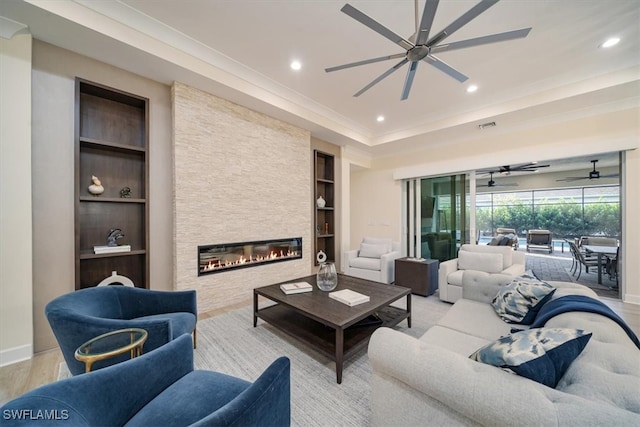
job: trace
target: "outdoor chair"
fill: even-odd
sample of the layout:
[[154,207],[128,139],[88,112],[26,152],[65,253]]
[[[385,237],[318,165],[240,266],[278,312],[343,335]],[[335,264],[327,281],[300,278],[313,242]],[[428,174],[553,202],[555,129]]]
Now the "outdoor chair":
[[548,250],[549,254],[553,252],[553,248],[552,233],[548,230],[528,230],[526,236],[526,249],[529,253],[531,249],[543,249]]
[[[514,250],[518,250],[519,246],[518,236],[516,230],[513,228],[506,228],[498,227],[496,230],[496,235],[504,237],[506,241],[506,245],[511,246]],[[493,239],[491,243],[493,244]],[[497,244],[500,245],[502,244]]]
[[571,252],[574,258],[574,263],[572,266],[571,274],[574,276],[577,270],[578,274],[575,280],[579,279],[582,272],[582,268],[584,265],[586,273],[589,273],[589,267],[598,267],[598,262],[597,258],[589,256],[582,252],[574,242],[569,242]]

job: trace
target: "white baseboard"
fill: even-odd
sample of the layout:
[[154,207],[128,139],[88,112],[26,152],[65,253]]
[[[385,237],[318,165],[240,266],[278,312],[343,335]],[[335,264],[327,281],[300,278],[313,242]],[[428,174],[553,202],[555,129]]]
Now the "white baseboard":
[[636,304],[640,305],[640,296],[636,295],[634,295],[626,294],[623,299],[624,302],[627,303]]
[[12,364],[22,361],[31,359],[33,355],[33,349],[31,344],[23,345],[24,346],[15,347],[5,350],[0,350],[0,367],[6,366]]

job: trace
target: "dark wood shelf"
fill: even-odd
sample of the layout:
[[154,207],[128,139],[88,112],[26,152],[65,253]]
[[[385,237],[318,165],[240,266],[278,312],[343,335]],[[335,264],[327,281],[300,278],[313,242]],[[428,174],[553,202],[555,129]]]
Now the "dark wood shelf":
[[[314,220],[316,237],[315,242],[315,263],[317,266],[317,255],[319,251],[323,251],[327,257],[327,261],[335,262],[335,246],[336,242],[335,235],[336,226],[335,205],[335,187],[334,183],[335,165],[335,160],[333,155],[316,150],[314,150],[314,160],[315,192],[314,194],[315,216]],[[327,204],[323,207],[318,207],[316,201],[321,195]]]
[[81,196],[80,199],[81,202],[107,203],[133,203],[142,204],[146,203],[146,199],[134,198],[118,198],[112,197],[90,196]]
[[334,181],[332,180],[320,178],[317,178],[317,182],[330,184],[334,184]]
[[[78,78],[76,82],[75,173],[75,242],[76,290],[95,286],[115,271],[132,280],[136,287],[147,288],[149,273],[149,240],[148,165],[147,161],[148,141],[148,99]],[[127,252],[95,254],[92,247],[107,244],[107,236],[112,229],[121,229],[124,236],[117,243],[130,246],[135,249]],[[98,177],[105,191],[97,196],[90,194],[88,188],[92,181],[92,176]],[[120,197],[121,191],[127,187],[130,197]]]
[[81,146],[93,147],[98,148],[109,149],[123,151],[129,151],[144,154],[146,153],[146,149],[144,147],[140,147],[126,144],[121,144],[108,141],[104,141],[91,138],[80,137]]
[[[277,304],[257,311],[258,317],[279,330],[299,340],[305,344],[331,359],[335,359],[335,329],[299,313],[281,304]],[[393,327],[408,317],[406,310],[394,307],[388,306],[375,312],[383,321],[382,325],[350,327],[344,330],[344,358],[346,359],[366,347],[373,332],[380,327]]]
[[109,258],[114,257],[129,256],[142,255],[146,254],[146,250],[141,249],[139,250],[132,250],[128,252],[122,252],[103,254],[96,254],[91,250],[83,250],[80,255],[80,259],[86,259]]

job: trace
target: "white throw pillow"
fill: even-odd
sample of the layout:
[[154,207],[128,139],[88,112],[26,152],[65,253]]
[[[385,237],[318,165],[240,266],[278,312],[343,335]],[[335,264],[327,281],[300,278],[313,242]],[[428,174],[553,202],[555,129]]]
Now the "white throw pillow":
[[503,258],[502,254],[496,253],[484,253],[465,251],[460,250],[458,254],[458,269],[463,270],[472,270],[483,271],[489,273],[500,273],[503,269]]
[[387,248],[386,252],[391,252],[392,250],[392,240],[389,238],[363,237],[362,243],[378,245],[383,245]]
[[380,259],[382,255],[388,253],[387,246],[383,244],[375,244],[361,243],[358,257],[375,258]]

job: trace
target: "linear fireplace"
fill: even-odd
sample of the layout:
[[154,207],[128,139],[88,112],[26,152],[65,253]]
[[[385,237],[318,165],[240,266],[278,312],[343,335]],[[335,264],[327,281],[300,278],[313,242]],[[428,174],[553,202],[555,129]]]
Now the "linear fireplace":
[[236,269],[262,265],[270,263],[302,259],[302,237],[295,238],[288,238],[258,241],[206,245],[198,246],[198,275],[211,274]]

